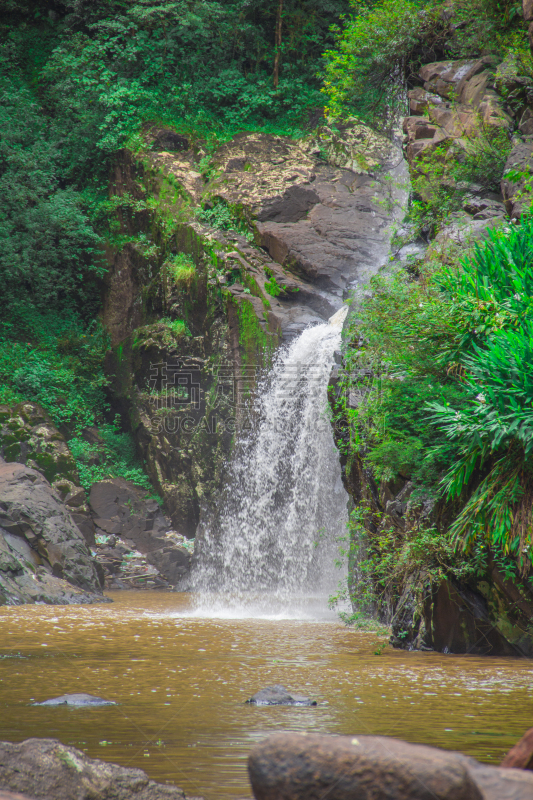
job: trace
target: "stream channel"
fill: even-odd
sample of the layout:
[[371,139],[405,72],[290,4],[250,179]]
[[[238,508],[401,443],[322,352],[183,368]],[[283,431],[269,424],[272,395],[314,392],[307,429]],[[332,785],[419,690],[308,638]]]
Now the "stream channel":
[[[190,594],[142,592],[113,592],[113,604],[97,606],[29,606],[0,608],[0,621],[4,656],[0,662],[2,739],[18,741],[34,736],[55,737],[94,756],[128,766],[141,766],[154,780],[175,782],[188,793],[205,796],[208,800],[251,797],[245,764],[250,748],[272,731],[287,730],[348,734],[383,734],[461,751],[484,761],[496,764],[531,724],[533,666],[526,660],[387,650],[376,656],[376,634],[345,629],[335,618],[310,611],[290,613],[245,619],[222,613],[217,617],[202,616]],[[317,699],[317,707],[253,707],[243,702],[258,689],[276,682]],[[120,705],[97,708],[33,707],[31,703],[68,692],[84,691],[117,701]]]

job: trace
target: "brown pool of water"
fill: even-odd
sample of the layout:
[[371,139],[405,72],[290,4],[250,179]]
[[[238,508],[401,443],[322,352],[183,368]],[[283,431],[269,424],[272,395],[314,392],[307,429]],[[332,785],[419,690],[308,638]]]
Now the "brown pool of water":
[[[457,750],[495,764],[533,722],[533,663],[525,660],[386,650],[378,656],[377,634],[353,631],[334,621],[200,618],[187,616],[192,598],[183,594],[139,592],[112,593],[113,605],[56,607],[42,606],[4,607],[0,609],[0,740],[20,741],[33,736],[54,737],[91,755],[126,766],[141,766],[154,780],[174,782],[189,793],[203,795],[210,800],[251,797],[245,763],[250,748],[273,731],[285,730],[345,734],[380,734]],[[317,707],[253,707],[243,702],[258,689],[276,682],[317,699]],[[73,692],[85,692],[116,701],[120,705],[96,708],[36,707],[30,703]]]

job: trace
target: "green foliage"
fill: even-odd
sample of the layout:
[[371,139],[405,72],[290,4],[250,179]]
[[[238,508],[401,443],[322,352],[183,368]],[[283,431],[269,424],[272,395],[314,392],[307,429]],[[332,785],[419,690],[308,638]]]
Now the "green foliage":
[[189,290],[197,277],[196,267],[192,258],[183,253],[178,253],[170,257],[165,264],[175,284],[180,288]]
[[200,221],[218,229],[227,231],[231,230],[246,236],[249,240],[253,240],[253,235],[250,231],[245,221],[229,206],[221,200],[216,200],[211,207],[202,208],[197,210],[196,215]]
[[463,408],[433,403],[434,421],[460,449],[460,456],[446,476],[445,485],[448,497],[462,499],[464,506],[450,530],[467,549],[480,539],[505,553],[513,553],[521,565],[529,564],[533,556],[533,520],[531,514],[531,497],[533,490],[533,367],[533,320],[531,262],[533,250],[533,220],[524,220],[522,224],[504,232],[492,232],[486,245],[477,247],[474,258],[463,263],[463,271],[459,277],[445,269],[441,279],[443,288],[455,301],[454,312],[459,319],[469,318],[476,323],[466,326],[455,355],[464,373],[462,389],[469,403]]
[[163,318],[159,321],[166,325],[175,337],[190,336],[192,335],[186,323],[182,320],[176,319],[172,320],[169,318]]
[[70,187],[62,187],[59,175],[60,145],[50,140],[48,123],[28,89],[2,72],[9,68],[0,56],[0,124],[2,131],[0,143],[0,291],[3,301],[1,313],[5,317],[11,303],[24,300],[40,310],[56,305],[71,306],[92,301],[90,275],[102,275],[103,269],[95,253],[99,240],[82,209],[82,196]]
[[69,448],[76,461],[81,485],[88,491],[94,482],[112,477],[122,477],[147,490],[151,490],[151,485],[136,454],[135,445],[133,439],[129,433],[121,432],[119,424],[115,419],[115,423],[102,425],[98,430],[99,440],[97,444],[91,444],[78,436],[69,440]]
[[442,13],[442,3],[436,0],[351,0],[352,12],[342,31],[338,26],[334,29],[337,35],[335,47],[326,51],[324,91],[327,96],[328,113],[334,117],[355,115],[370,120],[394,116],[394,112],[403,109],[403,84],[414,75],[422,64],[448,57],[457,59],[487,53],[496,53],[503,58],[508,52],[527,45],[521,17],[521,4],[512,0],[503,3],[498,0],[455,0],[446,16]]
[[65,310],[60,317],[56,312],[38,313],[27,307],[13,306],[9,321],[0,324],[0,400],[9,403],[25,400],[37,402],[47,410],[56,425],[66,431],[78,430],[102,420],[107,407],[105,389],[107,382],[103,370],[104,355],[108,347],[108,339],[100,324],[96,322],[85,324],[76,312]]
[[[364,402],[356,409],[344,408],[342,412],[350,422],[350,440],[347,444],[347,456],[358,452],[381,480],[412,479],[422,493],[435,493],[440,477],[457,455],[457,446],[452,445],[428,418],[426,403],[439,397],[443,404],[452,402],[461,405],[462,394],[453,375],[449,375],[440,353],[450,348],[457,338],[458,330],[446,300],[438,288],[432,266],[424,271],[422,280],[409,280],[403,270],[395,270],[388,276],[377,276],[371,281],[372,296],[368,298],[349,327],[348,335],[357,340],[363,335],[363,343],[346,351],[346,384],[343,398],[349,391],[364,392]],[[434,456],[423,458],[439,444],[443,447]]]
[[[29,8],[10,18],[9,55],[38,88],[46,108],[52,112],[52,135],[62,141],[63,169],[77,182],[89,183],[105,174],[109,157],[132,138],[146,120],[176,125],[195,138],[215,130],[222,134],[241,129],[265,126],[286,132],[303,127],[307,110],[321,104],[317,74],[324,45],[333,41],[328,29],[348,7],[346,0],[286,0],[284,7],[284,29],[281,78],[276,90],[272,82],[275,6],[252,0],[179,2],[146,0],[131,2],[82,3],[66,0],[56,4],[56,23],[48,22]],[[47,46],[37,45],[39,35]],[[28,49],[28,38],[37,46]]]
[[[512,556],[524,574],[533,561],[533,320],[531,263],[533,254],[533,221],[524,219],[521,224],[493,231],[459,264],[429,264],[421,267],[416,280],[401,272],[374,279],[372,296],[364,302],[354,335],[366,337],[363,345],[348,350],[346,358],[354,390],[366,390],[366,399],[357,410],[344,409],[343,414],[352,423],[347,453],[357,452],[379,480],[392,482],[399,477],[412,480],[416,489],[412,499],[432,495],[447,505],[450,522],[443,531],[428,532],[442,549],[442,565],[451,570],[478,563],[486,548],[503,559]],[[417,531],[408,531],[404,537],[392,532],[390,542],[381,530],[378,541],[372,543],[370,587],[382,581],[380,569],[399,582],[392,566],[416,568]],[[432,564],[437,557],[428,539],[418,551],[432,553]]]
[[268,294],[274,297],[276,297],[285,292],[284,288],[279,285],[274,275],[272,274],[269,279],[269,281],[265,282],[264,287]]
[[371,118],[386,108],[396,110],[402,102],[399,89],[399,82],[414,59],[416,51],[427,36],[436,15],[430,11],[431,3],[420,0],[379,0],[375,4],[355,1],[351,3],[352,15],[342,32],[337,28],[337,48],[325,52],[326,64],[324,90],[328,97],[328,113],[334,117],[353,114]]

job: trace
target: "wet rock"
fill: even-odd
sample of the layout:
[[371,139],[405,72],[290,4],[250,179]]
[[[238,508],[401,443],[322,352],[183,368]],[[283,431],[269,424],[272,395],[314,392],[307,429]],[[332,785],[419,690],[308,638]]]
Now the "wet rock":
[[349,737],[291,734],[277,734],[269,738],[253,750],[249,757],[249,773],[254,795],[259,800],[318,800],[324,796],[333,797],[337,800],[378,800],[481,800],[482,796],[472,780],[461,757],[431,748],[410,745],[395,739],[365,736]]
[[43,475],[35,470],[16,463],[7,463],[0,460],[0,603],[12,604],[41,602],[55,604],[101,602],[101,575],[81,533],[74,523],[68,511]]
[[529,728],[519,741],[507,754],[501,763],[501,767],[508,768],[513,768],[533,771],[533,728]]
[[82,752],[72,747],[68,747],[53,739],[37,739],[33,738],[18,744],[0,741],[0,787],[6,790],[25,793],[38,800],[116,800],[163,800],[187,800],[186,796],[179,787],[155,783],[140,769],[125,768],[96,759],[90,759]]
[[282,733],[270,737],[254,748],[249,757],[249,775],[256,800],[319,800],[326,797],[336,800],[450,800],[527,800],[533,790],[533,778],[528,773],[485,766],[460,754],[419,745],[414,745],[386,737],[362,736],[331,736]]
[[[313,155],[313,145],[302,146],[280,137],[257,134],[241,135],[220,149],[215,158],[222,172],[207,190],[228,203],[242,205],[248,218],[254,221],[258,242],[286,273],[302,281],[295,296],[284,298],[292,304],[309,305],[324,318],[328,318],[340,307],[343,292],[350,281],[362,276],[374,259],[389,220],[379,201],[383,192],[376,177],[368,173],[391,158],[391,145],[376,134],[372,136],[380,144],[365,150],[363,133],[356,124],[347,127],[344,135],[323,132],[320,142],[330,154],[330,164],[320,163]],[[310,298],[310,285],[328,293],[320,298],[315,288],[315,301]],[[282,327],[290,323],[285,314],[280,313]],[[364,166],[363,152],[369,160]],[[307,294],[300,294],[307,284]]]
[[31,705],[40,706],[54,706],[65,705],[78,707],[93,706],[102,706],[115,705],[117,704],[113,701],[106,700],[100,697],[82,693],[76,693],[72,694],[68,694],[55,698],[40,702],[34,703]]
[[519,220],[522,213],[527,211],[533,198],[532,189],[533,161],[533,143],[518,141],[515,142],[507,159],[501,184],[501,188],[507,211],[510,217]]
[[118,588],[122,586],[133,588],[145,587],[148,583],[159,588],[171,588],[189,573],[193,543],[173,530],[171,520],[165,517],[156,501],[144,498],[145,492],[125,479],[117,478],[97,482],[91,487],[90,504],[94,523],[96,527],[96,541],[97,557],[110,579],[107,583],[107,588]]
[[316,706],[318,702],[310,700],[307,696],[291,694],[286,688],[280,685],[274,685],[259,691],[246,701],[246,703],[262,706],[268,705],[272,706],[277,705],[281,705]]

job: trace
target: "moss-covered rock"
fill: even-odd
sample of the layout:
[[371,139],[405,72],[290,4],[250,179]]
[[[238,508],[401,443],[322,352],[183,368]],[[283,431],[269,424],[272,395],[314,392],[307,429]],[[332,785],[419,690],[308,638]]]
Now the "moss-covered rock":
[[25,402],[12,407],[0,406],[0,455],[6,462],[17,462],[36,469],[44,475],[49,482],[62,479],[78,483],[76,464],[64,437],[53,424],[46,412],[35,403]]

